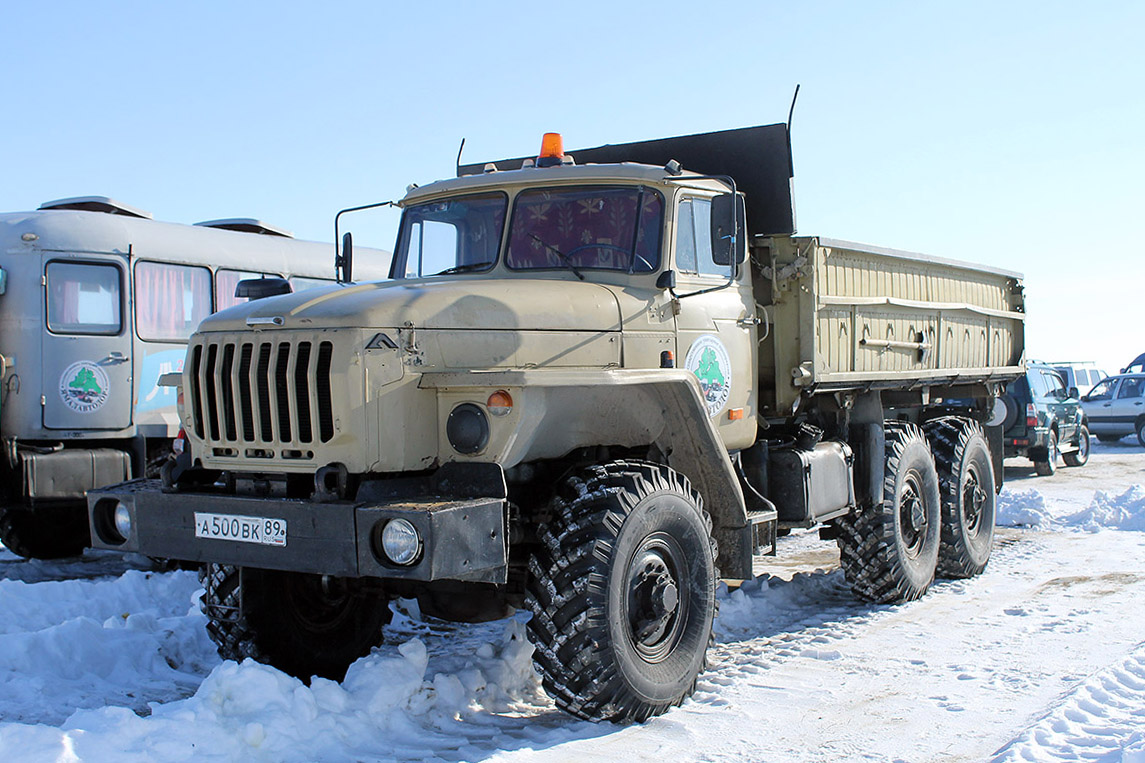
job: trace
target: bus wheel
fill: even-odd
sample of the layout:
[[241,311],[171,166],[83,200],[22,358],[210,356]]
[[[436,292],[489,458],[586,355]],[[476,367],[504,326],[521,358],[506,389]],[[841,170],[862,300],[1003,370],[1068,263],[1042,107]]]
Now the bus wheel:
[[11,507],[0,509],[0,542],[11,551],[21,557],[50,560],[78,556],[91,544],[86,508],[83,504],[62,506],[28,508],[20,507]]

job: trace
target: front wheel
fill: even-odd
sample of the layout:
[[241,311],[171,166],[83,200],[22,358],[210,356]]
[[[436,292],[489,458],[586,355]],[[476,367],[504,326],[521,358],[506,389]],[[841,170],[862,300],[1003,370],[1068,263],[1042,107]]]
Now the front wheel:
[[1145,418],[1138,420],[1136,427],[1136,435],[1139,442],[1145,448]]
[[1078,435],[1077,450],[1064,454],[1063,459],[1067,466],[1076,467],[1085,465],[1089,459],[1090,453],[1090,434],[1088,428],[1084,425],[1080,425]]
[[553,504],[553,519],[541,532],[542,545],[531,558],[526,604],[533,614],[527,630],[535,648],[534,659],[547,692],[561,709],[587,720],[642,721],[678,705],[694,692],[697,676],[703,668],[715,613],[715,545],[710,536],[711,521],[687,479],[666,466],[643,461],[619,461],[587,469],[562,485]]
[[941,509],[938,477],[930,448],[920,429],[911,423],[887,422],[883,495],[879,505],[862,507],[854,514],[837,522],[841,566],[854,594],[861,600],[882,603],[892,603],[917,599],[926,593],[935,576],[940,542]]
[[304,681],[315,675],[341,681],[350,664],[382,642],[382,628],[391,618],[387,600],[381,593],[364,588],[359,581],[328,576],[247,568],[210,563],[200,569],[200,581],[206,589],[200,607],[208,619],[207,630],[221,657],[238,661],[249,657],[269,664]]

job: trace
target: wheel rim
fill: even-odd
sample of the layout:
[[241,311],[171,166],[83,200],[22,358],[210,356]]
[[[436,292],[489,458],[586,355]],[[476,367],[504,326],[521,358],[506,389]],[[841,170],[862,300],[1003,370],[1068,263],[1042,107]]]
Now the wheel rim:
[[686,597],[681,595],[681,583],[686,566],[686,559],[682,549],[672,537],[662,533],[656,533],[645,538],[633,555],[628,570],[628,591],[627,604],[628,638],[635,651],[645,660],[652,663],[661,662],[670,655],[682,637],[689,603]]
[[1088,457],[1090,446],[1089,438],[1087,432],[1083,431],[1079,439],[1078,457],[1084,459]]
[[899,503],[900,529],[906,552],[911,557],[918,557],[925,543],[928,523],[924,498],[922,475],[912,469],[905,477]]
[[982,488],[980,476],[976,466],[971,465],[968,469],[965,481],[962,488],[962,500],[963,522],[967,532],[974,536],[978,534],[983,518],[983,510],[989,500],[986,491]]
[[322,633],[335,630],[352,616],[354,596],[344,579],[323,575],[301,574],[291,574],[283,582],[286,596],[291,603],[291,613],[296,622],[311,633]]

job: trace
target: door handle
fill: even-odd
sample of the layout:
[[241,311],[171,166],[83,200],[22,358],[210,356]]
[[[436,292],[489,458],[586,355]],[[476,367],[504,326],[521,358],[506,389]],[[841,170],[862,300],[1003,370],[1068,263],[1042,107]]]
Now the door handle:
[[128,361],[130,359],[122,353],[117,351],[115,351],[110,353],[104,360],[104,362],[114,364],[120,364]]

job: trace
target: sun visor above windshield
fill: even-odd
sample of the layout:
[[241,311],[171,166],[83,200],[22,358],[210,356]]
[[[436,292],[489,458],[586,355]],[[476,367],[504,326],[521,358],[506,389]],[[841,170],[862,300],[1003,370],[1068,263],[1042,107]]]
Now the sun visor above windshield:
[[[745,194],[750,232],[755,235],[789,235],[796,231],[792,187],[793,167],[786,124],[761,126],[568,151],[579,165],[629,162],[662,166],[675,158],[685,170],[702,174],[729,175],[735,178],[738,190]],[[458,176],[479,175],[485,171],[486,162],[458,166]],[[500,171],[522,169],[524,157],[493,162]]]

